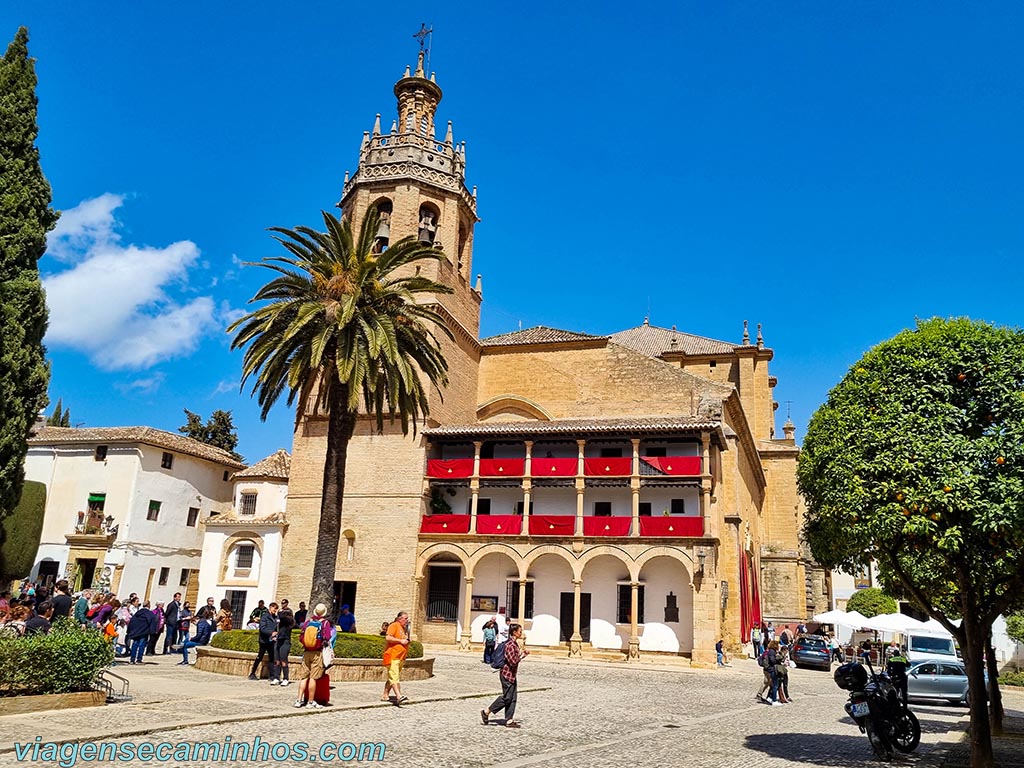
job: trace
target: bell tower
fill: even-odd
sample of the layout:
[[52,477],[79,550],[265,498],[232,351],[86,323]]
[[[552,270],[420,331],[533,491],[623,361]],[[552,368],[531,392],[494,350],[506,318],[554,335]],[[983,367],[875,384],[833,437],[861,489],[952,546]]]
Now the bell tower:
[[357,170],[351,177],[346,173],[339,208],[357,232],[369,210],[376,209],[380,217],[376,245],[381,251],[400,238],[411,236],[438,249],[439,261],[421,263],[422,274],[453,289],[452,294],[433,297],[456,340],[440,339],[448,365],[450,382],[442,403],[435,395],[431,405],[431,418],[442,423],[467,423],[475,420],[481,294],[479,280],[474,288],[471,277],[474,226],[477,222],[475,188],[471,191],[465,186],[466,143],[455,143],[451,120],[442,139],[435,138],[435,115],[443,94],[432,71],[428,77],[424,69],[424,52],[421,48],[414,72],[409,66],[394,87],[398,112],[387,133],[382,132],[380,113],[376,117],[372,130],[363,133]]

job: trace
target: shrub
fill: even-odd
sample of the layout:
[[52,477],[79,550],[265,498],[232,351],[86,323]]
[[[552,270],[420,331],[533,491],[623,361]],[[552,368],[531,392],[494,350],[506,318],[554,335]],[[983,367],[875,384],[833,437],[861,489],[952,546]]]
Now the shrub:
[[10,514],[4,517],[0,531],[0,575],[6,581],[27,576],[32,569],[41,538],[46,499],[46,487],[43,483],[32,481],[25,481],[20,500]]
[[114,657],[113,646],[96,629],[83,629],[69,621],[58,621],[49,634],[36,634],[20,637],[7,633],[0,633],[0,695],[6,696],[40,694],[56,694],[91,690],[91,683],[98,671],[111,664]]
[[[382,658],[386,645],[385,637],[377,635],[338,633],[334,646],[336,658]],[[259,648],[258,630],[231,630],[217,633],[210,642],[212,646],[221,649],[257,653]],[[301,657],[304,650],[301,643],[298,630],[293,630],[290,657]],[[421,658],[423,654],[423,645],[417,641],[412,641],[409,646],[409,658]]]
[[1006,629],[1007,635],[1017,643],[1024,643],[1024,611],[1014,613],[1006,617]]
[[1024,669],[1018,668],[1015,670],[1006,670],[999,676],[998,681],[1000,685],[1007,685],[1024,687]]
[[895,599],[887,594],[880,588],[870,587],[856,591],[847,602],[846,608],[848,612],[856,611],[868,618],[884,614],[896,613],[897,605]]

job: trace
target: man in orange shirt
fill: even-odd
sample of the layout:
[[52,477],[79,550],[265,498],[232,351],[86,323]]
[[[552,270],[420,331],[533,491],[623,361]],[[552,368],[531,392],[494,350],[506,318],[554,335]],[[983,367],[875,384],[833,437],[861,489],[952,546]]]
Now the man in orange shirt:
[[381,701],[389,701],[397,707],[409,699],[400,693],[400,674],[403,663],[408,653],[409,637],[408,626],[409,618],[407,612],[398,612],[395,620],[388,627],[386,636],[387,646],[383,656],[383,665],[388,670]]

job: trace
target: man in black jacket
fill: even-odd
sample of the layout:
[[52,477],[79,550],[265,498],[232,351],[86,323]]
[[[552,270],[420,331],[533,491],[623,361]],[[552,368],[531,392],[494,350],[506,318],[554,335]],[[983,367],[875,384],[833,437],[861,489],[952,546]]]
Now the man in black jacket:
[[67,618],[70,614],[73,603],[70,593],[69,585],[66,580],[62,580],[56,583],[56,592],[51,601],[53,608],[53,619]]
[[276,645],[276,654],[280,685],[285,686],[289,685],[289,669],[288,665],[292,636],[292,632],[296,625],[294,616],[287,599],[282,599],[280,609],[277,615],[279,620],[278,635]]
[[145,651],[151,635],[158,633],[158,619],[150,608],[150,603],[147,599],[143,605],[131,618],[127,626],[126,637],[130,645],[130,664],[142,664]]
[[177,644],[178,628],[178,622],[180,617],[181,599],[181,593],[175,593],[172,599],[165,608],[165,623],[166,631],[163,652],[164,655],[171,653],[170,646]]
[[277,602],[272,602],[268,607],[266,612],[262,614],[259,624],[259,649],[257,658],[254,662],[249,676],[249,680],[258,680],[256,673],[265,653],[268,657],[268,667],[271,684],[275,685],[279,684],[278,669],[276,662],[276,646],[279,626],[278,611],[278,606]]

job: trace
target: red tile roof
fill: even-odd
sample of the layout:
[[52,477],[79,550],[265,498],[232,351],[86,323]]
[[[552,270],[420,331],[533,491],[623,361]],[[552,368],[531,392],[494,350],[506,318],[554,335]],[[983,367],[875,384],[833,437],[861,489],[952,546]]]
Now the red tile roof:
[[734,352],[736,345],[730,343],[651,325],[645,322],[644,324],[612,334],[610,340],[615,343],[651,357],[658,357],[667,352],[680,352],[690,355],[713,355],[730,354]]
[[171,433],[149,427],[120,427],[70,428],[45,426],[36,430],[28,440],[29,445],[82,444],[141,443],[208,460],[231,468],[242,469],[247,465],[237,460],[227,452],[180,434]]
[[540,326],[509,333],[489,337],[481,340],[481,346],[510,346],[536,344],[548,344],[587,341],[599,341],[609,338],[605,336],[598,336]]

